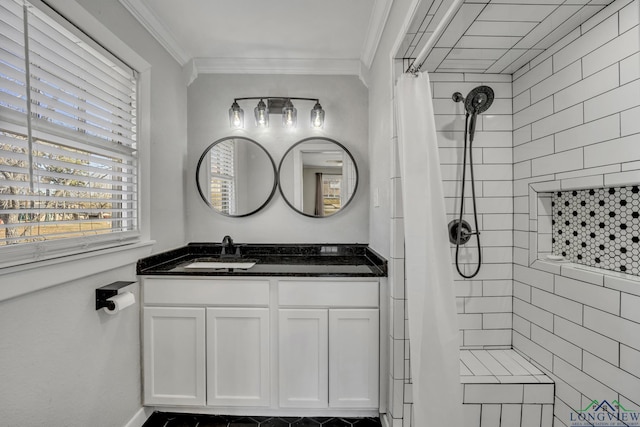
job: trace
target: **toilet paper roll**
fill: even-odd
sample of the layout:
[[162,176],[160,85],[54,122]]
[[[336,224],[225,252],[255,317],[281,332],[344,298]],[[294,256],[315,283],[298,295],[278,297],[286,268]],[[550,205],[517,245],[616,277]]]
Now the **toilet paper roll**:
[[104,309],[106,313],[111,315],[116,314],[121,310],[134,304],[135,302],[135,297],[133,293],[129,292],[124,292],[124,293],[116,295],[106,300],[113,302],[115,306],[112,310],[106,307]]

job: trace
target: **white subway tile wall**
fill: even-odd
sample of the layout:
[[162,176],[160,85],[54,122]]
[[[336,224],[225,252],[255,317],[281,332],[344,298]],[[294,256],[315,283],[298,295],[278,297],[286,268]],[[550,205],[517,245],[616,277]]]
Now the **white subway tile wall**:
[[[464,135],[464,106],[451,100],[452,93],[459,91],[465,96],[474,87],[484,84],[492,86],[496,96],[494,104],[478,122],[473,151],[480,228],[482,232],[484,266],[475,280],[466,280],[454,273],[459,316],[461,346],[477,348],[507,348],[511,347],[512,313],[513,202],[512,135],[512,98],[511,75],[447,73],[431,74],[440,159],[448,220],[452,219],[458,214]],[[391,146],[393,164],[391,188],[393,204],[391,221],[393,240],[390,267],[391,309],[389,346],[395,350],[390,353],[390,410],[392,422],[402,420],[402,427],[410,427],[410,398],[405,394],[411,383],[404,292],[404,252],[402,234],[401,185],[397,160],[397,139],[393,138]],[[478,259],[476,247],[461,249],[462,266],[468,271]],[[465,219],[471,223],[471,190],[468,184],[465,190]]]
[[[513,347],[555,381],[556,392],[553,426],[570,426],[572,413],[587,406],[593,400],[612,402],[616,400],[628,409],[639,410],[640,405],[640,281],[638,277],[567,264],[536,261],[542,244],[552,237],[541,218],[550,218],[537,196],[550,200],[550,191],[582,189],[609,186],[632,186],[640,183],[640,33],[638,23],[638,0],[617,0],[514,75],[514,204],[528,203],[529,221],[514,221]],[[633,256],[626,264],[627,271],[638,271],[640,259]]]
[[389,265],[389,287],[390,291],[389,314],[389,328],[390,334],[388,338],[389,351],[389,401],[388,410],[392,427],[410,427],[411,417],[410,410],[404,410],[410,407],[411,398],[405,390],[410,381],[408,363],[408,332],[406,332],[406,310],[404,262],[404,232],[402,228],[403,213],[402,208],[402,189],[400,175],[399,160],[397,154],[397,139],[395,136],[390,144],[391,168],[391,183],[390,187],[392,204],[390,225],[393,243],[391,247]]
[[[464,136],[464,104],[452,101],[453,92],[460,92],[465,96],[472,89],[480,85],[488,85],[494,90],[495,100],[491,107],[480,117],[473,146],[474,173],[476,181],[477,205],[483,250],[483,266],[479,275],[471,280],[465,280],[454,271],[458,291],[459,323],[462,333],[462,347],[485,348],[511,346],[511,321],[506,318],[511,316],[512,284],[510,271],[513,255],[513,209],[512,88],[511,75],[434,73],[430,75],[433,87],[437,132],[440,151],[448,220],[452,220],[459,215]],[[478,259],[478,253],[473,240],[460,251],[461,266],[467,274],[472,271]],[[469,181],[465,189],[465,220],[473,225]]]
[[[512,347],[556,382],[554,403],[509,403],[513,395],[500,389],[506,400],[464,404],[465,426],[569,426],[571,414],[596,399],[621,402],[626,408],[640,409],[640,318],[640,278],[621,274],[603,275],[585,268],[536,261],[550,251],[552,232],[549,196],[538,208],[538,192],[608,186],[638,185],[640,178],[640,41],[638,0],[616,0],[602,10],[604,2],[593,2],[585,7],[602,11],[558,41],[551,36],[541,41],[542,54],[522,58],[529,61],[511,75],[456,73],[431,74],[447,214],[453,220],[459,207],[464,114],[463,106],[450,100],[454,91],[465,94],[482,83],[493,87],[496,93],[495,105],[480,117],[474,147],[481,231],[487,243],[483,256],[487,262],[474,280],[455,280],[462,347],[472,350]],[[391,262],[390,368],[390,409],[392,427],[411,427],[411,387],[404,293],[403,247],[401,239],[394,239]],[[392,210],[392,234],[399,231],[402,216],[398,168],[394,160],[391,187],[395,206]],[[478,258],[472,247],[462,251],[467,273]],[[497,376],[477,375],[468,384],[486,388],[485,382],[498,382]],[[487,389],[470,389],[468,398],[495,395]],[[492,384],[496,386],[517,386],[520,398],[526,394],[522,384]],[[464,195],[467,207],[471,196],[468,185]],[[396,156],[395,137],[391,145],[391,156]],[[510,42],[496,34],[495,43]],[[564,25],[576,27],[571,16]],[[512,374],[504,383],[519,378]],[[476,31],[488,31],[479,24]]]

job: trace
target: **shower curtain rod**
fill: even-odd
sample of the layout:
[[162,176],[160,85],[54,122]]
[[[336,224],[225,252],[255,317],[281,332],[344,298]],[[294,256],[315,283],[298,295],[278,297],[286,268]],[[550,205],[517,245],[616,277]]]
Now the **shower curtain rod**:
[[464,2],[464,0],[453,0],[443,17],[427,41],[425,45],[404,73],[417,74],[420,70],[429,53],[435,45],[438,40],[442,35],[445,29],[451,22],[453,18]]

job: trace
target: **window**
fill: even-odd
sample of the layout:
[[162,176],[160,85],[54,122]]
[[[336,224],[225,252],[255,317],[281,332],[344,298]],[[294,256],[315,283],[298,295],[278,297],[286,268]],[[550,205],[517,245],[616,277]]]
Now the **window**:
[[210,160],[211,164],[211,196],[210,198],[212,206],[218,211],[225,214],[236,215],[236,204],[235,149],[234,140],[227,140],[216,144],[211,150]]
[[342,175],[338,174],[322,174],[323,209],[323,215],[330,215],[335,213],[341,209],[342,201]]
[[41,254],[124,242],[138,237],[136,118],[137,81],[135,71],[109,53],[51,10],[25,1],[7,0],[0,5],[0,252],[5,260],[25,258],[25,253],[37,258]]

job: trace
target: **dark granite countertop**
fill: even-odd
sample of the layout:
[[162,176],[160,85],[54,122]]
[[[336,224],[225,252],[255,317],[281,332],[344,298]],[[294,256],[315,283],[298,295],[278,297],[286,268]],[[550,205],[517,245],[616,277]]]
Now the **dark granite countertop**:
[[[185,246],[157,254],[138,260],[137,265],[137,275],[185,276],[287,276],[310,277],[387,277],[387,261],[364,244],[234,244],[233,254],[224,254],[220,243],[190,243]],[[201,259],[229,262],[248,261],[256,261],[255,265],[249,269],[231,269],[185,268],[188,264]]]

